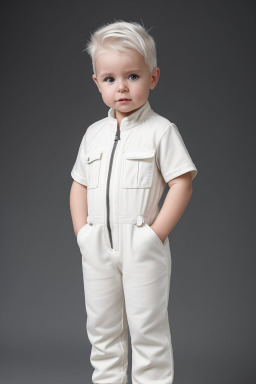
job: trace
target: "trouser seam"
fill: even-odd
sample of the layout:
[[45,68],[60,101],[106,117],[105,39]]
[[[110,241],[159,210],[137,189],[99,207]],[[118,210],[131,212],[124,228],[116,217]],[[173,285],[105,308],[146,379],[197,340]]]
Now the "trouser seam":
[[122,315],[122,320],[121,318],[122,325],[122,330],[120,338],[120,342],[121,346],[122,354],[121,370],[121,384],[123,383],[124,375],[124,364],[125,354],[123,342],[124,338],[124,302],[123,300]]
[[167,341],[168,348],[170,357],[170,360],[172,364],[173,376],[173,380],[174,378],[174,361],[173,357],[172,344],[171,340],[167,334],[169,325],[168,326],[168,309],[169,295],[169,291],[168,287],[170,287],[170,280],[171,266],[169,266],[167,274],[166,294],[166,309],[165,318],[163,322],[162,330],[164,334],[164,336]]

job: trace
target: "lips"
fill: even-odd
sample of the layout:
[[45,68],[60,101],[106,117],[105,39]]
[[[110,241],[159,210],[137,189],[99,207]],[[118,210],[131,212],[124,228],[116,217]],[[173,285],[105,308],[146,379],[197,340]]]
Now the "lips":
[[131,99],[124,98],[120,98],[120,99],[117,100],[119,101],[130,101]]

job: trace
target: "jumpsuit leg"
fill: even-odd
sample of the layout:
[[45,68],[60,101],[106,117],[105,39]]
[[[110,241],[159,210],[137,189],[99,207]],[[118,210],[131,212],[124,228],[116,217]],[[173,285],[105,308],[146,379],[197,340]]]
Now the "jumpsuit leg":
[[[123,283],[126,306],[127,317],[131,336],[132,356],[132,384],[172,384],[174,379],[174,367],[172,346],[168,315],[168,308],[171,268],[171,255],[169,245],[169,239],[167,238],[164,245],[154,232],[147,224],[140,226],[133,226],[133,230],[129,225],[123,226],[122,242],[126,244],[123,271]],[[128,237],[132,241],[125,241]]]
[[92,379],[93,383],[102,384],[126,384],[128,380],[127,378],[128,356],[128,330],[124,298],[122,282],[122,274],[113,264],[105,245],[103,226],[98,224],[87,227],[79,238],[79,245],[82,255],[82,266],[87,317],[87,332],[89,340],[92,345],[90,359],[91,363],[94,368]]

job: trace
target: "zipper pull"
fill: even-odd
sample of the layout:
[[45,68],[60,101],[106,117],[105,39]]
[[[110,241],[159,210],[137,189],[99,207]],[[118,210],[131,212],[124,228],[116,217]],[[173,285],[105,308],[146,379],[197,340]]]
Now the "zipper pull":
[[115,135],[115,137],[114,141],[120,140],[120,131],[118,128]]

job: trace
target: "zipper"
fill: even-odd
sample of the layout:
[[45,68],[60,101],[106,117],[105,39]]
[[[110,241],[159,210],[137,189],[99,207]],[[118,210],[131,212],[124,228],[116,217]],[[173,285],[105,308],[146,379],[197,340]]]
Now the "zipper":
[[114,142],[111,154],[109,168],[107,182],[106,198],[107,214],[107,228],[108,230],[111,247],[112,248],[113,248],[112,235],[110,224],[110,206],[109,189],[111,173],[112,169],[113,159],[117,144],[120,139],[120,129],[117,129],[114,140]]

